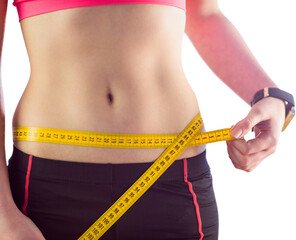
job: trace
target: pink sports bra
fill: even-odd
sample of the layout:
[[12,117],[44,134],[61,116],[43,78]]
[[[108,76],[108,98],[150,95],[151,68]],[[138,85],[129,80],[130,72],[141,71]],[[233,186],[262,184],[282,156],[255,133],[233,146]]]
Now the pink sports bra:
[[167,5],[179,8],[186,12],[186,0],[14,0],[13,4],[17,9],[19,17],[19,23],[23,19],[29,17],[59,10],[87,6],[101,5],[120,4],[154,4]]

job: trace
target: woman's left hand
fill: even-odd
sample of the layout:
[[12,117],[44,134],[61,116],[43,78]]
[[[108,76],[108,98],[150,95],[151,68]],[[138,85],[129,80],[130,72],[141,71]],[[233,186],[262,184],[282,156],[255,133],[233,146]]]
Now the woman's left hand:
[[[285,119],[285,105],[283,101],[279,99],[271,97],[267,97],[257,102],[251,109],[247,116],[232,127],[230,134],[237,139],[226,142],[229,156],[234,166],[239,169],[249,172],[256,168],[263,159],[274,153],[276,148]],[[254,127],[255,133],[255,138],[247,141],[243,137]]]

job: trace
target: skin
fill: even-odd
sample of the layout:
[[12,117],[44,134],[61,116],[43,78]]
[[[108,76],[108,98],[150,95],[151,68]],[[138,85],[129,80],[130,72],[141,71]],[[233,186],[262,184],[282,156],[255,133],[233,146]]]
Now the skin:
[[[264,71],[250,51],[239,33],[229,20],[222,13],[219,8],[216,0],[187,0],[186,4],[188,9],[186,24],[186,32],[196,49],[204,60],[217,76],[240,97],[249,105],[254,95],[257,91],[266,87],[278,87]],[[231,134],[239,140],[227,141],[227,149],[229,157],[236,168],[249,172],[255,169],[260,163],[264,159],[275,151],[285,119],[285,107],[283,101],[275,98],[268,97],[256,103],[251,109],[247,116],[233,126]],[[256,137],[248,141],[241,139],[256,125],[255,129]]]
[[[219,9],[216,0],[186,0],[187,16],[183,10],[171,6],[144,4],[107,5],[68,9],[39,15],[22,20],[20,24],[31,66],[30,78],[14,114],[12,126],[36,126],[89,131],[117,133],[179,133],[199,111],[198,103],[194,92],[189,85],[182,69],[181,58],[182,37],[185,32],[203,59],[222,81],[249,104],[255,92],[265,87],[276,87],[275,83],[269,78],[251,53],[238,32]],[[232,135],[240,139],[255,125],[256,137],[251,140],[238,139],[227,143],[228,154],[235,167],[247,171],[252,171],[262,160],[275,151],[284,121],[284,102],[274,98],[266,98],[255,104],[245,118],[234,125]],[[45,143],[15,141],[15,146],[27,153],[42,157],[70,161],[112,163],[145,162],[154,161],[164,149],[117,149],[97,148]],[[0,136],[1,157],[0,162],[0,182],[2,183],[0,195],[0,226],[0,233],[8,239],[44,239],[36,226],[15,207],[9,187],[4,143],[5,115],[3,97],[1,87],[0,102],[1,123]],[[0,0],[0,28],[1,52],[7,5],[7,0]],[[178,159],[194,156],[202,152],[206,146],[189,147]],[[243,135],[236,135],[241,128]],[[109,102],[111,93],[113,101]]]
[[[125,4],[121,5],[106,5],[67,9],[62,11],[57,11],[21,20],[21,26],[31,66],[30,79],[15,111],[12,126],[38,126],[96,132],[121,133],[180,133],[186,125],[199,111],[197,99],[184,74],[181,62],[182,37],[185,29],[185,12],[178,8],[164,5],[140,4]],[[20,141],[15,141],[14,145],[23,151],[40,157],[70,161],[105,163],[117,163],[150,162],[155,160],[165,149],[122,149],[85,147],[69,145]],[[178,159],[193,156],[203,151],[205,146],[189,147]],[[113,102],[109,101],[112,94]]]

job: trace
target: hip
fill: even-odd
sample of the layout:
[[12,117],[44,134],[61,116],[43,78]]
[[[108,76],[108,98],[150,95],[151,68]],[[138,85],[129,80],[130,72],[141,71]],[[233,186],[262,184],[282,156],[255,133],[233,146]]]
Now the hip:
[[[67,239],[77,239],[101,215],[115,202],[146,169],[150,167],[151,163],[119,164],[101,164],[68,162],[41,158],[24,153],[15,147],[8,166],[10,184],[14,200],[19,209],[34,222],[48,240],[60,238]],[[102,239],[201,239],[203,235],[205,239],[217,240],[218,230],[218,213],[212,183],[212,178],[209,166],[206,159],[206,151],[191,158],[185,158],[179,161],[175,161],[167,170],[148,190],[131,209],[108,230]]]

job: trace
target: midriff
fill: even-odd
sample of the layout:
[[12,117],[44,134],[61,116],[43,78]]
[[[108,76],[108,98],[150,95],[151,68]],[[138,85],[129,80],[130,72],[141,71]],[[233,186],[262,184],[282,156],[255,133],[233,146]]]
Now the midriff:
[[[12,126],[21,126],[42,127],[95,132],[144,134],[151,133],[180,133],[199,111],[197,99],[183,72],[181,57],[182,49],[182,42],[186,18],[183,10],[170,6],[146,4],[125,4],[123,5],[109,5],[74,8],[52,12],[23,19],[20,23],[31,67],[30,78],[15,110]],[[156,160],[165,149],[161,148],[147,149],[125,149],[92,147],[50,143],[22,141],[14,141],[15,146],[26,153],[45,158],[69,161],[105,163],[123,163],[150,162]],[[192,157],[204,151],[205,146],[194,146],[186,149],[178,158]]]

